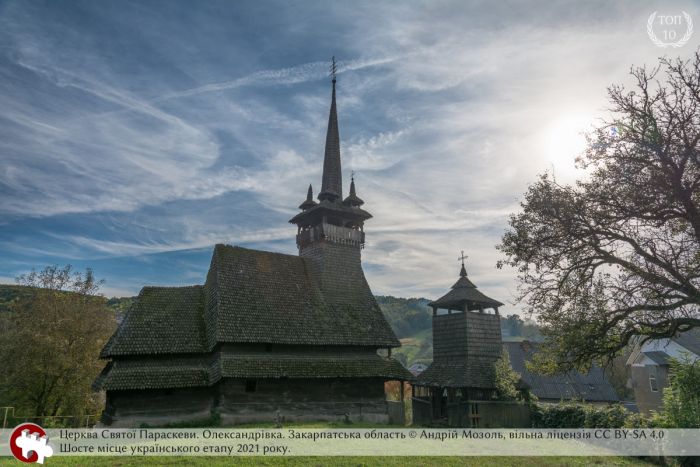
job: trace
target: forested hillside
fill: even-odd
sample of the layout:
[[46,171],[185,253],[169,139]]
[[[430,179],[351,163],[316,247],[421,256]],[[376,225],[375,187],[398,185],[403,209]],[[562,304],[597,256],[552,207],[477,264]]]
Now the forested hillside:
[[[0,284],[0,312],[5,311],[9,311],[12,304],[17,302],[24,297],[30,298],[34,296],[35,292],[32,287],[13,285],[4,285]],[[137,297],[133,297],[124,297],[118,298],[116,297],[106,300],[106,306],[118,314],[121,318],[131,306]]]
[[31,296],[35,293],[31,287],[15,285],[0,285],[0,312],[9,310],[12,304],[17,302],[21,298],[25,296]]
[[401,298],[390,296],[375,296],[376,299],[384,315],[399,339],[411,336],[426,329],[430,329],[432,325],[432,309],[426,306],[431,300],[424,298]]

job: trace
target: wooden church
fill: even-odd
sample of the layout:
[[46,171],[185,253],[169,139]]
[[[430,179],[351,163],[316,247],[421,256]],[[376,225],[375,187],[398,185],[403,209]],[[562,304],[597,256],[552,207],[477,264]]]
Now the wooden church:
[[313,200],[311,186],[300,213],[289,221],[298,227],[296,241],[300,254],[296,256],[220,244],[215,246],[205,284],[186,287],[145,287],[99,356],[109,362],[93,384],[94,391],[106,390],[106,406],[100,423],[109,426],[126,427],[205,419],[218,412],[224,425],[275,420],[277,410],[287,420],[362,420],[380,423],[390,422],[383,383],[390,380],[408,381],[413,377],[395,358],[379,355],[377,350],[402,346],[382,314],[361,268],[361,251],[365,243],[364,222],[373,216],[363,209],[352,180],[349,196],[343,199],[341,163],[334,77],[323,169],[322,185],[317,202]]

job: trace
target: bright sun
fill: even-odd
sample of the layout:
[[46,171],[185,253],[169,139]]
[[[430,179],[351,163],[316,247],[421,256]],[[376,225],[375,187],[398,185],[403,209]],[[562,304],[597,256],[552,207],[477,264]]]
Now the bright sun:
[[575,172],[575,163],[574,159],[585,151],[587,143],[582,131],[586,132],[591,130],[591,126],[594,122],[594,118],[581,115],[566,115],[555,120],[550,124],[545,133],[545,141],[546,153],[549,163],[553,165],[556,172],[571,174]]

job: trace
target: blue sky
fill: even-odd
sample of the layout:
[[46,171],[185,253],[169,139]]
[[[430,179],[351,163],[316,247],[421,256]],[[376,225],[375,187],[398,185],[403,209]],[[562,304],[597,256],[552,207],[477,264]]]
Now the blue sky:
[[[566,182],[579,177],[572,160],[583,147],[579,131],[606,117],[606,88],[614,83],[630,85],[630,65],[654,65],[663,54],[688,58],[700,43],[698,32],[682,48],[659,48],[647,37],[649,15],[688,15],[700,23],[699,2],[504,2],[138,1],[18,1],[0,2],[0,282],[10,283],[20,274],[55,263],[93,270],[107,281],[102,290],[108,296],[136,295],[144,285],[178,286],[203,283],[216,242],[296,255],[295,227],[289,224],[311,183],[318,194],[331,90],[327,69],[332,55],[339,59],[338,106],[345,194],[354,169],[358,194],[374,217],[367,224],[363,266],[374,293],[435,298],[445,293],[458,277],[460,250],[466,250],[468,274],[484,293],[505,303],[512,300],[517,287],[515,270],[494,268],[501,255],[495,248],[529,183],[547,169]],[[685,23],[673,27],[680,38],[687,30]],[[654,22],[654,32],[661,38],[662,28]]]

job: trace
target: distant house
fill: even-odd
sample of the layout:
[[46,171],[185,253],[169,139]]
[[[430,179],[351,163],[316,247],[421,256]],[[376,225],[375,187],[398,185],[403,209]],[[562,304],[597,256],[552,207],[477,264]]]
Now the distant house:
[[531,387],[531,393],[538,398],[540,402],[553,403],[575,399],[584,400],[598,407],[612,404],[620,401],[614,391],[611,383],[600,366],[593,366],[586,376],[577,370],[553,376],[543,376],[529,371],[526,367],[526,362],[531,361],[534,354],[539,352],[540,343],[525,341],[523,342],[503,342],[504,348],[508,351],[514,371],[521,374],[521,379]]
[[676,338],[644,342],[640,344],[641,339],[638,340],[627,362],[631,367],[632,378],[628,384],[634,389],[636,402],[639,412],[648,417],[651,410],[659,411],[662,402],[663,388],[668,387],[668,377],[670,365],[669,358],[677,358],[682,351],[688,351],[700,357],[700,330],[696,329],[680,334]]
[[501,328],[501,333],[502,337],[510,337],[511,335],[509,329],[503,328]]
[[419,375],[428,368],[426,365],[419,363],[415,363],[408,369],[414,376],[418,376]]

